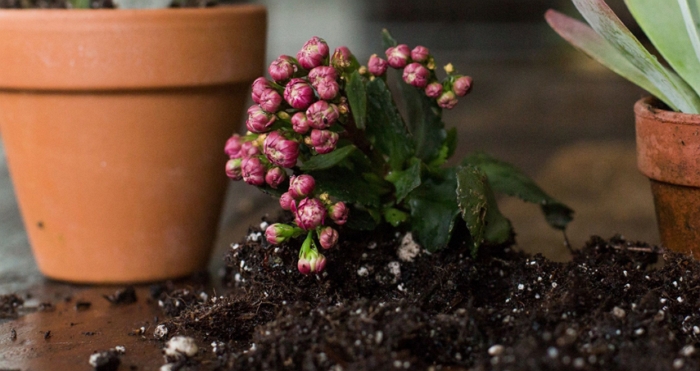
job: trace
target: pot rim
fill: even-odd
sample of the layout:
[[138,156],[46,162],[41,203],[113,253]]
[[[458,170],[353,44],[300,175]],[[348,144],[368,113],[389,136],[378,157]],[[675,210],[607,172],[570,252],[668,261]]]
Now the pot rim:
[[691,114],[669,110],[661,107],[664,104],[659,99],[653,96],[647,96],[637,101],[634,106],[634,111],[636,116],[651,118],[657,121],[667,123],[682,125],[700,125],[700,114]]
[[13,18],[21,19],[25,21],[49,18],[53,20],[56,19],[68,19],[75,21],[82,19],[92,19],[96,17],[105,20],[115,18],[129,18],[134,17],[143,19],[157,17],[179,17],[210,16],[214,14],[227,13],[241,13],[241,12],[253,14],[261,11],[265,11],[266,6],[257,4],[223,4],[210,7],[165,8],[147,9],[18,9],[14,8],[10,9],[6,8],[0,9],[0,19]]

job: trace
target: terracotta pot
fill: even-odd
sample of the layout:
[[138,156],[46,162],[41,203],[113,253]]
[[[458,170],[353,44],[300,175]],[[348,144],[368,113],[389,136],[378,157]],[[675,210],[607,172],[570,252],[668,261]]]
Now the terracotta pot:
[[40,270],[49,278],[84,283],[115,283],[152,281],[185,276],[206,266],[213,244],[226,186],[223,145],[240,121],[251,81],[263,73],[266,29],[266,9],[260,6],[243,5],[202,9],[124,10],[1,10],[0,17],[0,132],[4,141],[9,169],[28,236]]
[[658,101],[652,98],[644,98],[635,104],[637,153],[638,166],[642,173],[650,178],[662,245],[673,250],[692,254],[696,259],[700,259],[700,115],[678,113],[661,109]]

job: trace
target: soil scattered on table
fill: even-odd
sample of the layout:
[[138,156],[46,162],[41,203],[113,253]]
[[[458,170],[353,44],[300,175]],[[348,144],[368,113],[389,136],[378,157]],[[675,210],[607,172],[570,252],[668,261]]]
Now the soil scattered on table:
[[193,336],[201,350],[181,369],[340,370],[391,369],[472,370],[584,370],[615,369],[694,370],[700,367],[700,351],[695,350],[700,338],[700,263],[691,258],[617,237],[607,241],[594,236],[568,263],[551,262],[539,255],[529,256],[506,247],[483,248],[475,259],[466,246],[454,246],[434,255],[422,252],[409,261],[399,259],[399,248],[409,240],[404,233],[342,234],[346,238],[340,246],[326,252],[329,262],[322,276],[302,276],[296,271],[297,242],[278,247],[267,245],[259,229],[252,228],[245,242],[233,245],[226,257],[228,266],[224,280],[231,292],[213,297],[193,290],[162,292],[163,310],[173,316],[159,325],[163,341],[177,335]]
[[131,304],[137,302],[137,298],[136,293],[134,287],[129,286],[129,287],[124,288],[117,290],[114,294],[108,295],[103,295],[104,298],[114,305],[124,305]]
[[7,295],[0,295],[0,319],[10,319],[18,317],[18,309],[22,307],[24,303],[24,300],[15,294],[9,294]]

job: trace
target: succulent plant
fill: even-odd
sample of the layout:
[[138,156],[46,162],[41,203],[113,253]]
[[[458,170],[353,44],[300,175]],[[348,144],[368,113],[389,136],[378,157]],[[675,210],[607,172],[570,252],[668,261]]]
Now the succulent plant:
[[674,110],[693,114],[700,113],[700,2],[693,0],[625,0],[625,4],[646,35],[671,68],[667,67],[648,51],[620,20],[603,0],[571,0],[590,26],[551,9],[547,11],[545,17],[552,28],[567,41],[616,73],[636,84],[662,101]]

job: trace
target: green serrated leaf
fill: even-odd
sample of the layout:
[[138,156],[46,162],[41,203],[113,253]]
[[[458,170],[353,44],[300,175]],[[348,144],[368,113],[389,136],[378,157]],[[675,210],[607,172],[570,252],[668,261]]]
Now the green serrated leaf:
[[445,169],[442,174],[444,176],[440,179],[429,177],[423,181],[422,185],[409,194],[407,200],[411,210],[411,225],[414,236],[423,247],[432,252],[439,250],[447,246],[453,231],[456,218],[459,214],[456,198],[456,177],[453,169]]
[[679,110],[686,113],[700,113],[700,97],[682,80],[674,73],[663,66],[654,56],[649,53],[626,27],[603,0],[572,0],[575,6],[596,32],[602,36],[651,81],[673,104]]
[[367,181],[362,177],[352,172],[344,171],[337,171],[337,168],[332,170],[324,170],[309,172],[315,179],[318,192],[323,193],[327,193],[332,196],[349,204],[356,203],[368,207],[380,207],[380,196],[385,190],[373,183]]
[[407,195],[421,184],[421,161],[417,158],[413,157],[410,161],[408,166],[405,170],[399,171],[394,171],[389,173],[386,178],[389,182],[393,183],[396,190],[395,194],[397,203],[401,203]]
[[667,1],[649,0],[625,0],[626,5],[644,32],[664,58],[682,78],[692,86],[696,93],[700,93],[700,41],[697,28],[697,0],[671,0]]
[[394,227],[398,227],[402,223],[408,220],[409,215],[402,211],[395,208],[386,208],[383,214],[386,221]]
[[406,108],[407,126],[415,144],[415,152],[417,157],[427,162],[429,162],[436,158],[441,145],[446,138],[446,134],[442,120],[442,110],[434,99],[428,98],[422,90],[417,89],[401,80],[399,83],[399,89],[402,95]]
[[367,124],[366,131],[370,140],[379,151],[388,157],[389,166],[394,170],[401,170],[404,164],[413,154],[413,141],[407,130],[402,118],[392,98],[392,95],[385,82],[381,79],[374,79],[367,84]]
[[505,162],[496,159],[484,153],[479,152],[471,155],[464,159],[462,164],[476,166],[487,175],[488,181],[494,191],[517,197],[525,201],[541,205],[547,221],[553,227],[562,230],[566,228],[567,224],[572,220],[573,210],[567,206],[545,193],[534,181],[521,171],[514,166]]
[[361,130],[364,130],[366,126],[367,102],[367,95],[364,82],[358,71],[355,71],[347,76],[347,80],[346,91],[350,108],[356,127]]
[[354,145],[350,145],[336,149],[332,152],[325,154],[313,156],[308,160],[299,166],[303,172],[307,172],[328,169],[338,164],[343,161],[357,149]]

